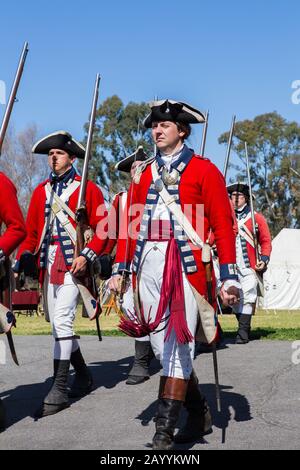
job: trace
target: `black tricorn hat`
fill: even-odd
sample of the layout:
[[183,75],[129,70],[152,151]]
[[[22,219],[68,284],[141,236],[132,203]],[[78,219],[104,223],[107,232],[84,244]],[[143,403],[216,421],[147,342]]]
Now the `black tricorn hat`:
[[63,150],[71,156],[75,156],[80,159],[83,159],[85,155],[85,148],[78,142],[74,139],[71,134],[67,132],[62,130],[48,135],[40,140],[34,145],[32,149],[32,153],[39,154],[49,154],[50,149],[58,149]]
[[205,123],[205,116],[200,111],[185,103],[167,99],[165,100],[154,101],[149,104],[151,110],[150,114],[145,118],[144,123],[145,128],[151,128],[153,122],[169,121],[190,124]]
[[139,146],[137,150],[135,152],[128,156],[123,159],[116,164],[115,167],[116,170],[128,173],[130,172],[132,164],[136,161],[145,161],[147,158],[147,154],[143,151],[143,146]]
[[249,197],[249,187],[248,183],[244,182],[237,182],[227,185],[227,190],[229,194],[231,194],[236,191],[241,193],[248,197]]

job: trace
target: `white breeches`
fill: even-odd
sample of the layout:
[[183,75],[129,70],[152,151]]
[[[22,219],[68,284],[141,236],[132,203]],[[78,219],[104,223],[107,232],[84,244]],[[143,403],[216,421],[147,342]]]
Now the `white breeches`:
[[74,335],[73,323],[75,318],[79,292],[77,287],[74,283],[71,275],[68,271],[65,275],[63,285],[49,284],[49,278],[50,270],[54,259],[56,246],[50,246],[49,255],[48,267],[45,280],[44,289],[47,299],[44,299],[47,303],[50,322],[52,327],[52,331],[54,338],[62,338],[73,337]]
[[258,283],[257,278],[254,272],[251,268],[241,268],[243,269],[238,268],[238,279],[242,287],[242,295],[241,299],[239,303],[233,306],[234,313],[238,314],[246,314],[251,315],[253,312],[253,304],[255,304],[257,299],[257,287]]
[[[142,258],[140,270],[138,277],[139,294],[146,318],[150,314],[151,322],[155,318],[159,302],[163,278],[163,273],[165,262],[165,255],[168,242],[151,242],[147,241],[145,245]],[[164,318],[169,314],[169,309],[167,309],[160,324],[155,332],[150,334],[150,339],[154,354],[161,362],[163,369],[163,375],[176,378],[189,379],[192,372],[192,363],[194,358],[195,340],[187,344],[178,344],[173,330],[168,340],[164,341],[166,333]],[[187,325],[194,338],[197,325],[198,311],[197,304],[191,288],[183,271],[183,278],[185,305]]]

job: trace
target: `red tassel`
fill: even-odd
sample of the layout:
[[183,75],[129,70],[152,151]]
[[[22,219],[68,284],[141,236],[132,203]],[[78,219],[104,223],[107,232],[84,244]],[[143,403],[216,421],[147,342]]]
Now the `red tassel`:
[[163,316],[169,306],[170,314],[166,321],[168,321],[167,330],[164,341],[168,340],[173,329],[174,329],[178,343],[185,344],[191,342],[193,338],[186,321],[182,269],[180,255],[175,238],[170,238],[166,253],[166,257],[163,276],[163,281],[160,295],[160,299],[155,319],[153,322],[150,322],[149,315],[147,321],[144,314],[143,305],[141,308],[141,318],[134,312],[127,318],[123,316],[118,327],[125,333],[130,336],[137,337],[145,336],[155,331],[162,322]]

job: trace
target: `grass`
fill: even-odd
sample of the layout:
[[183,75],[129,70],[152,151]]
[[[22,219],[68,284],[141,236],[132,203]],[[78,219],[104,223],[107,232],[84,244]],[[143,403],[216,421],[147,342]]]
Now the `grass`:
[[[300,311],[273,311],[258,310],[252,321],[252,338],[258,339],[279,340],[300,340]],[[17,328],[13,330],[13,334],[24,335],[46,335],[51,334],[50,324],[46,322],[43,316],[27,316],[23,314],[17,317]],[[119,317],[114,312],[109,315],[101,315],[100,322],[102,334],[108,336],[124,336],[124,334],[118,330],[118,321]],[[75,330],[78,335],[97,335],[95,322],[81,316],[79,310],[75,322]],[[218,317],[226,337],[232,337],[236,336],[237,322],[234,315],[225,315]]]
[[[252,332],[251,337],[254,339],[265,339],[288,340],[295,340],[300,339],[300,310],[293,311],[289,310],[258,310],[254,317],[252,319]],[[222,328],[226,334],[225,337],[233,337],[236,335],[237,323],[236,319],[234,315],[224,315],[219,318]]]

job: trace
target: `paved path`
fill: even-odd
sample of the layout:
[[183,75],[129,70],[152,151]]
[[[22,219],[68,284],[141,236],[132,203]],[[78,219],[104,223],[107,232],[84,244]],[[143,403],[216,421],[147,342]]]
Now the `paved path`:
[[[0,394],[8,411],[8,427],[0,436],[0,449],[93,449],[97,450],[128,449],[148,450],[147,443],[151,442],[154,431],[153,417],[155,412],[159,377],[158,367],[154,365],[153,374],[150,380],[138,386],[125,385],[126,376],[132,362],[133,340],[122,337],[105,337],[100,344],[95,337],[81,337],[81,346],[85,356],[89,362],[95,379],[95,390],[87,397],[72,403],[71,407],[58,414],[35,422],[32,416],[50,385],[52,339],[47,336],[17,336],[15,341],[21,366],[16,367],[8,356],[7,365],[0,365]],[[211,407],[214,419],[214,432],[201,441],[185,448],[197,450],[214,449],[300,449],[300,366],[292,363],[292,343],[276,341],[254,341],[245,346],[227,344],[225,348],[218,351],[223,410],[220,417],[216,411],[212,359],[211,354],[199,354],[195,361],[195,368]]]

